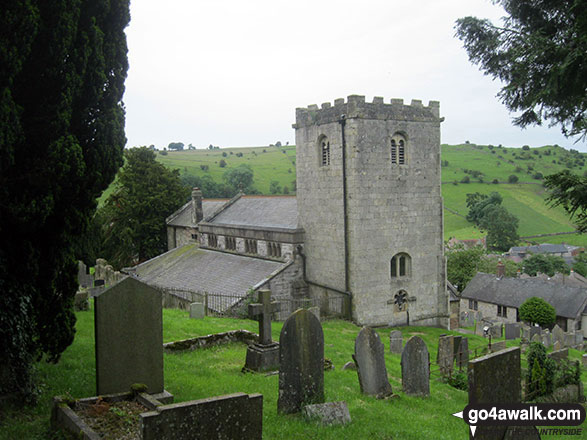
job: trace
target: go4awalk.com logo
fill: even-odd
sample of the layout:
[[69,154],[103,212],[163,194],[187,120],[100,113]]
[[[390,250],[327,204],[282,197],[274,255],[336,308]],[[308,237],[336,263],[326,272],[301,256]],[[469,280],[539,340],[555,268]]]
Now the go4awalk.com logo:
[[[469,425],[473,439],[480,427],[492,427],[496,429],[508,427],[529,427],[540,426],[545,427],[558,426],[566,428],[541,428],[540,433],[548,434],[581,435],[584,428],[568,428],[582,425],[586,417],[585,408],[579,404],[475,404],[469,405],[462,411],[452,415],[461,418]],[[483,428],[481,432],[487,429]]]

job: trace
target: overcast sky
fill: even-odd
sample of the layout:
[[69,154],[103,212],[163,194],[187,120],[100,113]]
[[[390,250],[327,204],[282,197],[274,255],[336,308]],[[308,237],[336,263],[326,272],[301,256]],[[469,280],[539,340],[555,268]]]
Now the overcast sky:
[[511,124],[511,116],[496,97],[501,84],[490,79],[469,62],[461,41],[454,37],[454,20],[469,15],[498,20],[504,11],[487,0],[301,0],[285,2],[277,0],[131,0],[131,23],[127,30],[130,66],[124,99],[127,111],[126,130],[128,147],[153,144],[162,149],[171,142],[191,143],[199,149],[212,144],[224,147],[269,145],[278,141],[294,143],[295,108],[328,102],[354,94],[365,95],[369,103],[375,95],[388,101],[392,98],[403,98],[407,104],[413,99],[441,101],[441,114],[445,119],[441,126],[442,142],[452,144],[466,142],[511,146],[555,144],[587,152],[587,145],[562,137],[559,127],[519,129]]

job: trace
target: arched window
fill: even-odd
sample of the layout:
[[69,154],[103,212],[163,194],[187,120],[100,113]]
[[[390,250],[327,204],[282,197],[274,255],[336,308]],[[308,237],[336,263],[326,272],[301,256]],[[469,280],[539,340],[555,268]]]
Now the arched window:
[[407,163],[406,140],[404,136],[400,134],[395,134],[391,140],[391,163],[394,164],[403,165]]
[[404,253],[399,253],[392,257],[390,265],[390,272],[391,278],[406,278],[411,276],[411,258],[408,254]]
[[325,136],[320,136],[319,140],[320,162],[321,166],[326,166],[330,165],[330,146],[328,138]]

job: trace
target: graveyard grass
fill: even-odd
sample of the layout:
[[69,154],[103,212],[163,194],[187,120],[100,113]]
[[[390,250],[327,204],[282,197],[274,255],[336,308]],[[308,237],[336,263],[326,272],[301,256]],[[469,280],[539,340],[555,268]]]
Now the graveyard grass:
[[[426,398],[406,397],[401,390],[401,355],[389,353],[389,329],[377,329],[384,344],[387,370],[391,385],[398,397],[390,400],[380,400],[360,394],[356,370],[341,371],[341,367],[351,359],[355,340],[360,328],[347,321],[332,320],[323,322],[325,344],[325,357],[333,361],[336,369],[325,372],[325,401],[347,401],[353,423],[343,427],[325,427],[303,421],[299,415],[277,415],[278,375],[242,374],[241,369],[245,362],[246,346],[238,343],[212,348],[165,355],[165,388],[175,396],[175,403],[238,392],[263,394],[263,439],[379,439],[416,440],[429,439],[464,440],[469,438],[466,424],[450,414],[464,410],[468,400],[467,394],[439,381],[435,362],[439,335],[448,332],[442,329],[418,327],[402,328],[404,343],[411,334],[418,334],[427,344],[432,364],[431,396]],[[38,363],[38,371],[42,394],[38,407],[10,411],[0,415],[0,439],[45,439],[60,440],[65,438],[62,434],[49,432],[49,418],[52,395],[63,395],[75,398],[95,396],[95,376],[93,310],[77,313],[78,318],[76,339],[57,365]],[[164,342],[238,329],[258,331],[257,321],[207,317],[202,320],[188,319],[188,312],[174,309],[163,309]],[[469,335],[471,349],[487,344],[481,337]],[[282,323],[273,323],[272,330],[273,339],[278,341]],[[571,359],[579,359],[580,352],[569,349]],[[587,383],[587,372],[583,369],[582,376],[583,384]],[[561,436],[543,436],[544,440]],[[513,341],[508,341],[508,346],[515,345]]]

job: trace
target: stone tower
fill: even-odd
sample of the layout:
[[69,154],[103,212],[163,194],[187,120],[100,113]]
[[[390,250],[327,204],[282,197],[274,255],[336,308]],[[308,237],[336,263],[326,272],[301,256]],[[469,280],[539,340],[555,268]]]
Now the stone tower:
[[439,102],[431,101],[426,108],[417,100],[406,106],[402,100],[392,99],[390,104],[385,104],[382,98],[375,98],[373,103],[366,103],[364,96],[353,96],[333,102],[296,110],[296,141],[297,195],[300,226],[305,230],[304,256],[310,296],[324,298],[345,292],[352,297],[352,319],[362,325],[420,325],[448,327],[448,295],[446,289],[443,243],[443,204],[441,195]]

